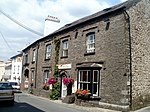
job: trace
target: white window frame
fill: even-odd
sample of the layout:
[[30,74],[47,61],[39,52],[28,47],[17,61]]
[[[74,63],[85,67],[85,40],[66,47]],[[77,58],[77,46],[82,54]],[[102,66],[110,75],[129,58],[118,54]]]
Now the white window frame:
[[[99,96],[100,94],[99,87],[100,89],[100,81],[101,83],[100,79],[101,81],[100,76],[100,70],[86,70],[87,69],[83,70],[79,70],[78,73],[78,89],[83,89],[83,84],[87,84],[87,88],[86,89],[90,91],[92,87],[92,92],[91,90],[93,97],[94,96]],[[87,77],[86,81],[82,81],[81,76],[82,74],[83,76],[83,72],[87,72],[87,75],[90,75],[88,76],[90,77],[87,76]],[[97,79],[96,77],[97,81],[94,81],[94,72],[96,71],[97,73]],[[94,93],[95,87],[94,88],[95,83],[97,85],[96,90],[97,90],[96,93]],[[90,88],[88,88],[88,84],[93,84],[91,86],[91,88]],[[88,78],[89,78],[93,80],[88,80]],[[91,75],[91,78],[90,76]]]
[[86,43],[87,48],[86,51],[88,53],[95,52],[95,33],[89,33],[88,35],[87,33],[86,40],[87,38]]
[[47,82],[50,77],[50,71],[49,70],[45,70],[44,72],[44,76],[43,81],[44,83],[48,83]]
[[64,40],[63,42],[62,40],[62,57],[64,57],[68,56],[68,40]]
[[36,71],[32,70],[31,75],[31,81],[33,84],[35,76],[35,72]]
[[96,90],[97,88],[97,93],[92,95],[94,96],[98,96],[98,95],[99,87],[98,89],[99,82],[97,82],[100,80],[98,80],[95,82],[94,81],[94,72],[97,71],[97,79],[99,79],[100,74],[99,76],[99,70],[93,70],[93,87],[95,83],[96,84],[97,86]]
[[[81,89],[83,89],[83,84],[87,84],[87,86],[88,88],[88,84],[90,83],[88,80],[88,76],[86,80],[87,81],[81,81],[81,75],[83,75],[83,72],[87,72],[87,76],[89,71],[90,72],[92,71],[89,70],[79,70],[79,78],[78,87]],[[80,88],[81,83],[82,83],[82,87]],[[86,89],[89,90],[89,88]]]
[[18,75],[20,70],[20,65],[18,65]]
[[52,46],[53,45],[49,44],[46,46],[46,50],[45,59],[50,59],[52,50]]
[[16,66],[14,64],[14,70],[13,74],[15,74]]

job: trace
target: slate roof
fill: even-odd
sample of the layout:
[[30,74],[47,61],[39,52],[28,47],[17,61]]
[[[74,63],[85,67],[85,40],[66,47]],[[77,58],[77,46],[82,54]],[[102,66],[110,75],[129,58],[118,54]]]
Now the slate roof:
[[114,6],[110,7],[98,12],[86,17],[80,19],[71,23],[67,24],[54,32],[45,37],[42,38],[36,41],[23,50],[23,51],[25,50],[34,44],[35,44],[47,38],[53,38],[53,36],[59,33],[68,29],[76,26],[81,24],[85,22],[87,22],[91,20],[96,18],[101,17],[107,14],[112,13],[119,10],[125,10],[136,4],[138,2],[142,0],[129,0],[127,1],[122,3]]

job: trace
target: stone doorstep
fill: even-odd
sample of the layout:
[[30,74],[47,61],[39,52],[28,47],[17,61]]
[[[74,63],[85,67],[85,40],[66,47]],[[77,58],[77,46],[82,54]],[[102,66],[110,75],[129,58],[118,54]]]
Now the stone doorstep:
[[94,107],[98,107],[102,108],[115,110],[119,111],[128,112],[129,110],[129,106],[127,105],[125,106],[113,104],[107,103],[96,101],[89,101],[90,104],[96,106]]

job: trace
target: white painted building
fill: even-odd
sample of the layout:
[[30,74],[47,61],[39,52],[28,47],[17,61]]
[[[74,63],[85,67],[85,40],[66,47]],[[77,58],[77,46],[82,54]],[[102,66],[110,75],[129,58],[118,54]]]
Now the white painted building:
[[2,81],[2,78],[5,72],[5,62],[4,61],[0,61],[0,81]]
[[12,62],[12,66],[11,77],[11,81],[15,81],[19,83],[21,83],[21,79],[22,69],[22,54],[17,54],[19,55],[14,56],[11,58]]
[[11,60],[7,60],[9,61],[5,62],[4,67],[5,71],[4,69],[4,75],[2,77],[2,81],[5,81],[10,80],[11,74],[11,68],[12,68],[11,64],[12,64]]

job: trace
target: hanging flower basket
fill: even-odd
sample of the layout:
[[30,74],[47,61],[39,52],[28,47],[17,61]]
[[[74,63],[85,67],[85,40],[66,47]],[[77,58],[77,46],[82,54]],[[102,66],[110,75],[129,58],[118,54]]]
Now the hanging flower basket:
[[52,85],[56,83],[58,81],[54,78],[50,78],[48,81],[49,86],[51,83]]
[[64,78],[63,81],[64,85],[68,86],[69,84],[73,85],[74,83],[74,79],[72,78]]

